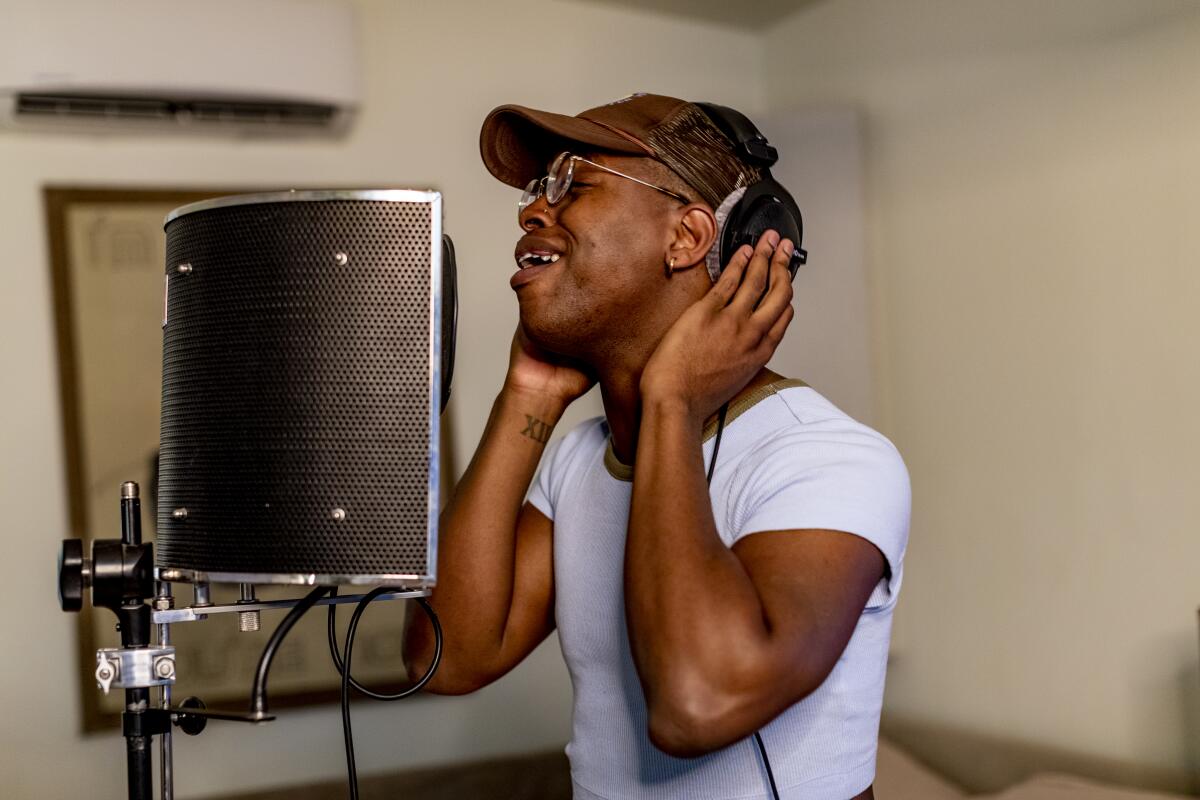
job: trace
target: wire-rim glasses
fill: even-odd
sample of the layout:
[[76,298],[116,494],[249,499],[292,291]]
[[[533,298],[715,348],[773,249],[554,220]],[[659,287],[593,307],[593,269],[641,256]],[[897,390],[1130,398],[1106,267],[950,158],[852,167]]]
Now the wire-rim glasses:
[[556,157],[546,177],[532,179],[525,188],[518,205],[519,214],[545,194],[548,205],[555,205],[565,197],[573,181],[576,164],[580,162],[614,175],[622,177],[661,192],[683,203],[691,203],[689,199],[669,189],[643,180],[574,154],[564,151]]

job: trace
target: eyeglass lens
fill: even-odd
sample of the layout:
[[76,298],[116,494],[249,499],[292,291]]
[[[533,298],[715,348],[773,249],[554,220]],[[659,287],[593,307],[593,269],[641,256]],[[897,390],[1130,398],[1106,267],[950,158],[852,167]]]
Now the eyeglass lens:
[[546,177],[533,179],[525,188],[518,206],[520,212],[537,200],[545,192],[548,205],[553,205],[562,200],[571,186],[576,158],[564,151],[555,159]]
[[524,190],[518,205],[519,211],[522,211],[538,199],[542,192],[542,185],[546,178],[536,178],[531,180]]
[[547,202],[552,205],[557,204],[564,197],[572,182],[575,160],[569,153],[565,152],[558,156],[552,165],[546,180],[546,190]]

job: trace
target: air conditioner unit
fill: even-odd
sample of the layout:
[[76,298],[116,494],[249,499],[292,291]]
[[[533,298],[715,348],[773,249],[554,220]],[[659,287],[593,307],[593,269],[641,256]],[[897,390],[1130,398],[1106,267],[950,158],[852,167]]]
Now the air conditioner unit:
[[345,132],[360,103],[359,64],[355,11],[348,3],[311,0],[205,0],[197,3],[180,0],[16,0],[0,8],[0,128],[95,131],[183,131],[258,135],[337,134]]

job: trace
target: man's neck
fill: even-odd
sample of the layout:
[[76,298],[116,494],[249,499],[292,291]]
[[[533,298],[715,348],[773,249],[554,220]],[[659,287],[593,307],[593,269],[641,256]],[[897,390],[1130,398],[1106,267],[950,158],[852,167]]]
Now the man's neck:
[[[626,370],[600,371],[599,381],[602,400],[615,454],[621,463],[633,465],[636,457],[637,436],[641,418],[641,399],[639,390],[641,370],[632,371]],[[760,387],[780,380],[782,376],[764,367],[751,380],[747,385],[731,398],[730,403]]]

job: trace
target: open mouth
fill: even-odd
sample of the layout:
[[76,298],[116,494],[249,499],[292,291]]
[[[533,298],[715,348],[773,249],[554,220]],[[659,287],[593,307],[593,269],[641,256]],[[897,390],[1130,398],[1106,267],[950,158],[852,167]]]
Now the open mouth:
[[514,289],[529,283],[545,272],[562,269],[555,265],[567,255],[565,246],[557,240],[549,237],[527,235],[522,237],[515,248],[514,257],[518,270],[510,277],[510,286]]
[[517,264],[519,268],[523,270],[531,267],[551,264],[559,261],[560,255],[556,253],[532,252],[527,252],[520,255],[517,259]]

